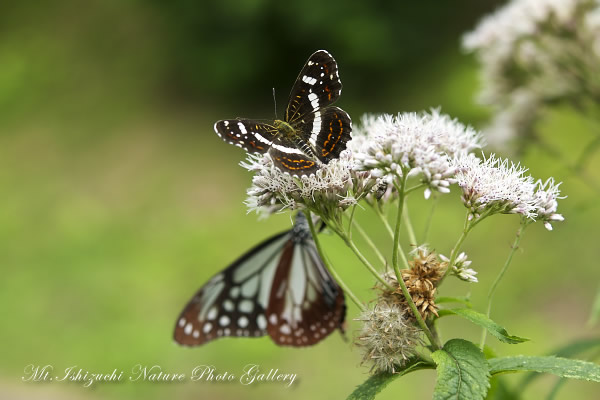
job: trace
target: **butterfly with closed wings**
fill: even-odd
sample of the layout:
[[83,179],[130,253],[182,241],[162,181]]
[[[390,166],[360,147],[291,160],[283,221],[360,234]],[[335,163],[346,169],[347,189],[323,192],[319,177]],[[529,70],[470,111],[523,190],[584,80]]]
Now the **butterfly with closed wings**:
[[333,57],[325,50],[319,50],[311,55],[301,71],[291,91],[284,120],[276,120],[272,123],[265,123],[246,119],[220,120],[214,124],[215,132],[224,140],[249,152],[256,153],[269,153],[274,165],[284,172],[297,176],[312,174],[329,161],[338,157],[346,147],[346,143],[351,139],[352,122],[348,114],[340,108],[331,105],[340,97],[342,86],[339,76],[337,64]]
[[174,335],[175,341],[183,345],[191,346],[200,345],[217,338],[229,336],[248,337],[258,337],[268,334],[276,344],[300,347],[315,344],[338,328],[343,331],[346,307],[343,292],[326,268],[318,253],[305,216],[299,211],[292,229],[271,237],[249,251],[224,270],[213,277],[201,288],[186,306],[177,320]]

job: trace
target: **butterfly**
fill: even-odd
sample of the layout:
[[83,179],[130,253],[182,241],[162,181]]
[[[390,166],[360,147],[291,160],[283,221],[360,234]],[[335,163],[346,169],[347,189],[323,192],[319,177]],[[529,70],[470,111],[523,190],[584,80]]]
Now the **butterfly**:
[[260,337],[268,334],[276,344],[299,347],[316,344],[338,328],[342,331],[346,308],[343,292],[326,268],[318,253],[305,216],[301,212],[296,215],[295,223],[291,230],[280,233],[266,240],[250,250],[225,269],[211,278],[187,304],[177,320],[173,338],[180,344],[190,346],[200,345],[215,339],[228,336],[249,337]]
[[223,140],[253,153],[268,153],[276,166],[282,171],[296,176],[309,175],[331,160],[337,158],[346,147],[346,143],[351,139],[352,124],[349,115],[341,109],[331,105],[338,99],[341,93],[342,85],[339,77],[337,64],[333,57],[326,50],[319,50],[312,54],[302,69],[292,88],[285,114],[285,120],[276,120],[272,123],[265,123],[246,119],[220,120],[215,123],[214,130]]

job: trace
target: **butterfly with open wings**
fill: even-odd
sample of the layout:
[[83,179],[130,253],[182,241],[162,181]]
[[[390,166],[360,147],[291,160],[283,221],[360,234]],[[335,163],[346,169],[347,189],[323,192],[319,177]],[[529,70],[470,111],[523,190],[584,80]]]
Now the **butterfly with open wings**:
[[221,120],[216,122],[214,126],[215,132],[225,141],[254,153],[268,153],[276,166],[282,171],[297,176],[312,174],[329,161],[338,157],[346,147],[346,143],[351,139],[352,122],[348,114],[340,108],[331,105],[338,99],[341,93],[342,85],[339,77],[337,64],[333,57],[326,50],[319,50],[311,55],[301,71],[291,91],[284,120],[276,120],[271,124],[245,119]]
[[213,277],[201,288],[186,306],[177,320],[174,335],[175,341],[183,345],[193,346],[200,345],[217,338],[229,336],[248,337],[258,337],[268,334],[276,344],[299,347],[316,344],[337,328],[342,331],[346,308],[343,292],[326,268],[318,253],[305,216],[300,211],[292,229],[271,237],[249,251],[224,270]]

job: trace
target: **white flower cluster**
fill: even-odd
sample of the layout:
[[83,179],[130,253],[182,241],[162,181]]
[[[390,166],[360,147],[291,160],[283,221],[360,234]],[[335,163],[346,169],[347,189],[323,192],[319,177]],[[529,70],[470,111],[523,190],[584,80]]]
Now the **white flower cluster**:
[[[476,283],[478,280],[476,276],[477,272],[469,267],[473,261],[468,260],[466,253],[461,252],[457,257],[452,268],[452,273],[460,279],[464,281]],[[440,258],[445,262],[449,263],[449,258],[445,256],[440,254]]]
[[353,167],[354,163],[351,150],[344,150],[338,159],[332,160],[310,176],[295,177],[283,172],[274,165],[268,153],[264,155],[249,154],[245,162],[240,163],[241,166],[255,173],[251,186],[247,191],[248,196],[246,203],[250,211],[256,211],[262,214],[268,214],[286,209],[308,209],[322,216],[328,216],[337,209],[344,210],[353,205],[357,204],[358,200],[370,193],[378,181],[368,172],[355,171]]
[[552,229],[551,222],[564,220],[563,216],[557,213],[558,199],[561,199],[559,188],[560,184],[555,184],[554,179],[550,178],[546,182],[536,181],[529,175],[525,175],[527,169],[503,159],[496,158],[494,154],[483,160],[469,154],[455,159],[452,163],[457,172],[455,176],[462,191],[462,200],[464,204],[471,212],[470,218],[477,218],[482,215],[490,215],[498,213],[511,213],[520,214],[531,221],[542,220],[548,230]]
[[453,176],[455,171],[450,162],[453,157],[466,154],[483,146],[482,134],[435,109],[428,113],[401,113],[396,116],[386,114],[377,116],[369,115],[363,117],[361,126],[355,131],[354,140],[349,144],[353,150],[357,169],[371,172],[373,176],[379,177],[391,183],[393,178],[407,173],[411,175],[420,175],[422,180],[428,186],[424,195],[428,198],[432,190],[448,194],[450,184],[455,182]]
[[536,191],[534,195],[537,219],[543,221],[545,227],[549,230],[553,230],[551,223],[558,221],[564,221],[564,217],[556,212],[558,204],[557,200],[565,197],[559,197],[560,193],[559,187],[561,183],[555,184],[554,179],[550,177],[545,183],[540,180],[536,183]]
[[488,131],[491,144],[504,145],[516,136],[526,136],[538,113],[531,111],[547,103],[563,100],[579,99],[583,96],[589,96],[594,102],[600,99],[600,74],[598,68],[600,64],[600,0],[513,0],[505,6],[482,20],[475,30],[465,35],[463,39],[463,47],[468,51],[476,52],[482,64],[482,91],[479,99],[485,104],[493,105],[499,112]]
[[462,191],[462,200],[464,204],[471,212],[471,216],[476,218],[483,214],[508,213],[517,213],[529,218],[534,218],[536,209],[533,197],[535,184],[532,177],[524,175],[527,169],[504,160],[497,158],[493,155],[483,161],[470,153],[455,159],[452,164],[457,169],[456,176],[457,182]]

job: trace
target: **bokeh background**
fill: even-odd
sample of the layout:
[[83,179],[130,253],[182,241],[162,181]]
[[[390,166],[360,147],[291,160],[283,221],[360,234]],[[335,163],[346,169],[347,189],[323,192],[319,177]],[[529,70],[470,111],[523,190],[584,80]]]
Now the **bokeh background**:
[[[476,60],[460,51],[460,36],[501,2],[469,0],[448,2],[326,1],[279,2],[274,0],[211,1],[101,0],[60,0],[52,2],[4,2],[0,7],[0,304],[2,319],[0,334],[0,397],[15,399],[198,399],[272,399],[343,398],[368,377],[368,368],[360,365],[360,352],[351,343],[358,327],[356,306],[348,304],[348,342],[336,333],[315,347],[304,349],[278,348],[268,339],[221,339],[196,349],[177,347],[171,338],[176,317],[189,298],[211,276],[262,239],[291,226],[288,214],[260,221],[242,205],[252,176],[237,165],[244,153],[222,142],[212,131],[214,120],[237,117],[272,118],[274,87],[280,116],[294,79],[308,56],[317,49],[327,49],[337,58],[345,92],[338,103],[357,121],[363,112],[417,111],[436,107],[466,123],[482,128],[489,117],[489,111],[475,104],[479,73]],[[512,333],[533,339],[516,347],[488,339],[497,354],[544,354],[577,338],[598,337],[599,331],[585,325],[598,287],[598,225],[600,218],[597,195],[589,181],[599,182],[599,156],[592,158],[585,178],[570,175],[560,162],[533,147],[518,158],[536,178],[557,177],[567,197],[558,208],[567,218],[550,233],[536,225],[529,229],[497,294],[493,317]],[[80,383],[25,383],[21,381],[26,364],[54,365],[56,374],[73,365],[93,372],[128,371],[137,363],[162,366],[163,371],[189,373],[195,365],[208,364],[237,374],[248,362],[299,374],[299,381],[290,389],[274,382],[243,386],[237,383],[103,383],[84,389]],[[454,282],[443,287],[443,295],[469,295],[482,310],[487,289],[504,261],[518,226],[518,217],[498,216],[477,227],[464,246],[481,278],[477,285]],[[549,143],[575,156],[593,135],[589,123],[568,109],[550,111],[538,129]],[[431,246],[447,255],[460,232],[464,210],[455,189],[438,203],[430,237]],[[372,279],[334,236],[323,239],[341,274],[364,301],[370,300]],[[397,380],[382,393],[380,399],[430,398],[436,373],[425,370]],[[459,319],[447,318],[441,321],[446,340],[457,335],[479,340],[479,330]],[[593,398],[598,386],[583,382],[569,382],[557,398]],[[417,230],[424,225],[430,206],[419,194],[408,200]],[[366,211],[356,217],[384,247],[388,239]],[[522,396],[535,400],[556,379],[544,376]]]

